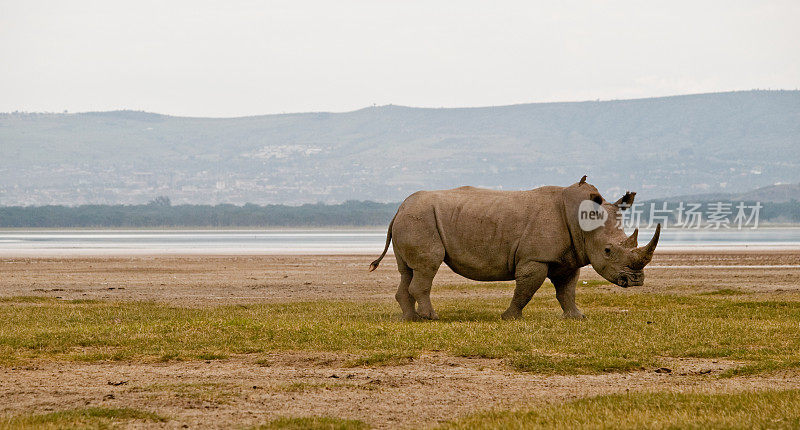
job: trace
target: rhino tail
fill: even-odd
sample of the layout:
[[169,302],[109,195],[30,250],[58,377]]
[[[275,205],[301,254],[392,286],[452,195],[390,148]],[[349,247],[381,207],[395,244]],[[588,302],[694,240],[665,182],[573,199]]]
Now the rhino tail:
[[386,254],[391,241],[392,233],[392,226],[397,215],[396,213],[389,225],[384,249],[381,255],[369,265],[369,272],[374,271],[379,265],[382,260]]

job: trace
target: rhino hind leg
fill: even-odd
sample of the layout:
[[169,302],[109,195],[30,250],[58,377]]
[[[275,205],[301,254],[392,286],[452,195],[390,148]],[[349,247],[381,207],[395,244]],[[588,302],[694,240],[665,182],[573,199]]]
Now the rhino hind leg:
[[398,268],[401,278],[395,297],[401,308],[403,315],[403,319],[407,321],[414,321],[420,319],[420,317],[416,312],[415,307],[416,301],[409,291],[409,287],[412,281],[413,271],[396,253]]
[[417,315],[424,319],[436,320],[440,318],[434,310],[430,298],[430,293],[433,279],[435,275],[436,271],[430,271],[414,270],[412,279],[409,287],[409,291],[416,301],[418,306],[417,311]]
[[516,275],[516,285],[513,297],[509,307],[501,316],[503,320],[522,319],[522,311],[535,293],[541,286],[547,276],[547,265],[537,262],[533,262],[518,267]]
[[555,286],[556,292],[556,296],[563,311],[562,317],[566,319],[584,319],[585,317],[577,307],[575,300],[575,295],[576,285],[579,277],[580,269],[572,269],[571,271],[551,276],[551,280]]
[[401,207],[393,223],[392,230],[392,238],[401,276],[410,270],[411,278],[407,289],[413,301],[408,300],[401,288],[405,287],[402,281],[398,292],[398,297],[405,319],[411,319],[409,310],[405,307],[405,303],[411,303],[410,307],[413,311],[413,303],[416,302],[417,308],[413,319],[439,319],[431,304],[430,293],[433,279],[444,259],[446,254],[444,245],[439,234],[434,213],[426,209],[419,211],[413,207],[405,208]]

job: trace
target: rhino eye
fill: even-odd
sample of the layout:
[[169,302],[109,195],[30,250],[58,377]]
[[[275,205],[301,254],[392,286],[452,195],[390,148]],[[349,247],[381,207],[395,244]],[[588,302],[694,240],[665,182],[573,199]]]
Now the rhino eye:
[[611,248],[607,246],[607,247],[604,248],[604,252],[606,257],[610,256],[611,254]]

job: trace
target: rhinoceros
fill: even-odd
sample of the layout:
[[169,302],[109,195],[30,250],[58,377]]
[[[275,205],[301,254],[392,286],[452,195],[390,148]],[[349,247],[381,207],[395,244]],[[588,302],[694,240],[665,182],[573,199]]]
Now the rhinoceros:
[[[614,203],[605,201],[594,185],[587,184],[585,175],[579,182],[566,187],[548,186],[522,191],[504,191],[467,187],[445,190],[416,192],[403,201],[389,225],[385,248],[379,258],[371,263],[369,271],[376,269],[392,243],[401,278],[396,296],[405,320],[439,319],[429,299],[433,279],[443,261],[455,272],[469,279],[480,281],[517,281],[510,307],[502,315],[503,319],[521,319],[523,309],[547,277],[554,283],[557,297],[565,318],[585,318],[575,304],[575,289],[581,267],[591,264],[595,271],[611,282],[622,287],[643,285],[643,269],[651,260],[660,236],[660,223],[650,243],[642,247],[637,247],[638,228],[628,237],[619,225],[618,214],[633,203],[635,193],[628,192]],[[595,229],[588,231],[581,227],[580,216],[587,200],[608,213]]]

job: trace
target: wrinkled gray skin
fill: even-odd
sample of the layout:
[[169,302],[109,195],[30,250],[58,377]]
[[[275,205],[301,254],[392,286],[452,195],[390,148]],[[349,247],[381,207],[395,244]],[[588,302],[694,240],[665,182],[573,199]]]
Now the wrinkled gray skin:
[[[402,203],[390,225],[384,251],[370,266],[370,272],[376,268],[392,243],[401,278],[396,296],[405,320],[438,319],[430,300],[431,283],[442,262],[446,263],[453,271],[472,280],[485,281],[499,281],[516,280],[516,287],[510,306],[502,315],[503,319],[521,318],[522,310],[547,277],[552,281],[565,318],[585,318],[575,304],[575,290],[580,268],[589,264],[607,280],[623,287],[642,285],[644,278],[642,269],[651,260],[660,232],[660,224],[649,245],[637,248],[637,230],[629,238],[617,224],[617,213],[633,203],[635,193],[627,193],[615,203],[605,201],[595,187],[585,182],[585,178],[569,187],[548,186],[526,191],[499,191],[469,187],[435,191],[422,191],[412,194]],[[578,207],[583,200],[592,200],[601,204],[609,214],[604,226],[586,233],[578,224]]]

